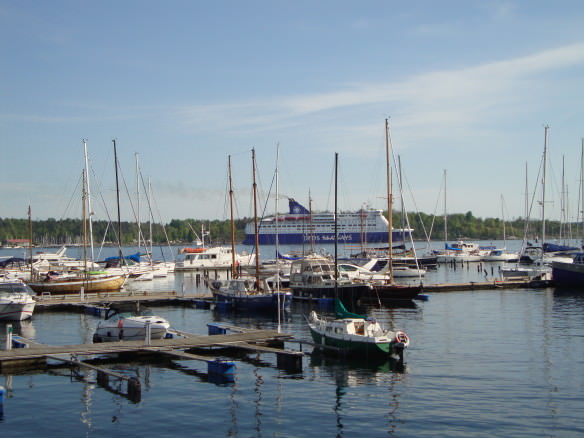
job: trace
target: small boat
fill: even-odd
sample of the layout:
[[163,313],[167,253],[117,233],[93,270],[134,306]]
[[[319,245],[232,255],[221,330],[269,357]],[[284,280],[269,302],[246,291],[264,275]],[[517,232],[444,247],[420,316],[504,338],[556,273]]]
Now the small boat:
[[402,331],[394,331],[386,329],[373,318],[351,313],[346,310],[340,300],[335,300],[336,318],[332,319],[321,316],[312,310],[307,320],[315,344],[338,348],[350,356],[369,358],[396,355],[402,362],[404,349],[410,345],[409,337]]
[[33,298],[33,291],[28,287],[22,281],[13,279],[0,279],[0,320],[5,320],[20,321],[26,319],[31,318],[35,307],[36,302]]
[[165,337],[170,326],[169,322],[164,318],[145,312],[139,315],[133,315],[127,312],[121,313],[114,312],[113,316],[107,315],[105,320],[100,321],[97,326],[93,339],[93,343],[102,342],[110,342],[126,340],[146,340],[147,326],[149,323],[150,331],[150,339],[161,339]]
[[85,293],[102,292],[117,291],[122,288],[127,278],[127,275],[108,275],[98,271],[96,272],[89,272],[88,275],[59,275],[55,272],[49,272],[41,281],[33,282],[29,282],[28,285],[32,290],[38,294],[45,293],[65,294],[70,293],[79,293],[83,286]]

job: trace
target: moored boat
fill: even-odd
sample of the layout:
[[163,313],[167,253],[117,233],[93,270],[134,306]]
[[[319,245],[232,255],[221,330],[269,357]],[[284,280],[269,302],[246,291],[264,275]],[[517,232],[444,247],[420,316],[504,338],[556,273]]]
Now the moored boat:
[[124,340],[142,340],[146,339],[148,329],[150,332],[150,339],[161,339],[165,337],[170,326],[169,322],[165,319],[159,316],[149,314],[133,315],[129,313],[116,313],[105,320],[100,321],[97,326],[93,338],[93,342],[112,342]]
[[580,287],[584,286],[584,253],[576,254],[572,263],[566,262],[552,262],[552,280],[554,285],[559,286],[563,286]]
[[58,275],[46,275],[43,280],[34,282],[29,282],[28,285],[32,290],[38,294],[45,293],[65,294],[72,293],[79,293],[82,287],[85,293],[99,292],[118,291],[123,287],[127,277],[126,275],[108,275],[99,273],[95,274],[90,273],[87,275],[76,275],[72,276]]
[[32,296],[32,290],[25,285],[22,281],[11,279],[0,279],[0,320],[10,320],[19,321],[27,319],[32,316],[36,303]]
[[403,353],[410,343],[409,337],[402,331],[394,331],[384,328],[375,318],[349,313],[344,308],[340,300],[336,300],[336,318],[328,318],[318,315],[315,311],[311,312],[307,320],[315,344],[338,348],[349,356],[354,356],[364,358],[395,355],[403,362]]

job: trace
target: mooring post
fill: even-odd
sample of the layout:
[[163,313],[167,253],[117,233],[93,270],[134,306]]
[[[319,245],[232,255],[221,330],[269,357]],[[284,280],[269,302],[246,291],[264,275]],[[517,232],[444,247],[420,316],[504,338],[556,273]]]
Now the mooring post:
[[83,302],[84,300],[84,287],[82,286],[80,290],[80,301]]
[[5,350],[11,350],[12,348],[12,337],[13,329],[11,324],[7,324],[6,327],[6,333]]
[[277,353],[277,367],[293,373],[302,372],[302,361],[303,353],[283,353]]
[[135,377],[132,377],[128,379],[127,384],[127,389],[128,397],[131,401],[136,402],[140,402],[141,398],[141,384],[139,379]]
[[109,384],[109,377],[106,372],[101,371],[97,371],[97,384],[103,387],[107,387]]
[[147,321],[145,325],[145,332],[146,330],[145,337],[145,344],[149,346],[150,344],[151,346],[151,322],[149,321]]

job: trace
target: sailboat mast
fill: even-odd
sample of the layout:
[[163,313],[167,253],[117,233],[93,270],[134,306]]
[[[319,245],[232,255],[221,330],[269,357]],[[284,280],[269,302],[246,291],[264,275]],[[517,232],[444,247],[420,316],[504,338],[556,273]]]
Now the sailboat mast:
[[137,245],[140,250],[141,245],[140,226],[140,201],[139,178],[139,162],[138,153],[135,153],[136,180],[136,182],[137,216],[136,220],[137,224]]
[[314,235],[313,231],[312,212],[312,200],[310,190],[309,191],[309,226],[310,246],[310,253],[314,253]]
[[260,276],[259,253],[259,236],[257,210],[257,186],[256,181],[255,158],[255,150],[256,149],[252,148],[252,166],[253,184],[254,218],[255,240],[255,253],[256,275],[256,286],[257,290],[260,290]]
[[337,202],[338,194],[338,153],[335,153],[335,183],[334,206],[335,211],[334,218],[334,234],[335,238],[334,243],[334,260],[335,268],[334,275],[335,285],[334,287],[335,299],[338,299],[338,206]]
[[447,184],[447,171],[448,170],[444,169],[444,236],[445,250],[447,246],[448,237],[447,218],[447,192],[446,188]]
[[392,221],[392,202],[391,179],[390,157],[389,142],[389,124],[388,119],[385,119],[386,150],[386,163],[387,185],[388,214],[388,270],[390,281],[393,282],[392,252],[392,247],[393,243],[392,232],[393,228]]
[[91,261],[93,265],[94,259],[94,244],[93,240],[92,219],[93,212],[91,204],[90,186],[89,179],[88,152],[87,154],[87,140],[83,139],[84,150],[85,166],[85,180],[87,199],[87,203],[89,223],[89,229],[91,256]]
[[34,280],[33,261],[33,243],[32,224],[31,211],[31,207],[29,204],[28,211],[28,215],[29,237],[29,245],[30,267],[30,278],[32,282]]
[[549,126],[547,125],[545,127],[544,151],[543,160],[543,166],[542,189],[542,248],[545,241],[545,234],[546,230],[545,223],[545,213],[546,191],[546,179],[547,157],[548,135]]
[[117,209],[118,231],[117,235],[118,241],[118,252],[120,267],[122,266],[122,262],[123,258],[121,246],[121,224],[120,201],[119,188],[118,169],[117,150],[116,145],[116,141],[117,140],[113,139],[114,153],[115,172],[116,180],[116,189]]
[[86,202],[85,171],[84,169],[82,172],[82,181],[83,179],[82,188],[82,211],[83,233],[83,250],[84,272],[84,277],[86,281],[88,277],[87,266],[87,247],[86,249],[87,237]]
[[[228,168],[229,188],[230,208],[231,230],[231,236],[232,258],[232,278],[237,278],[237,269],[235,259],[235,230],[234,226],[233,205],[233,188],[232,184],[231,163],[231,157],[229,154],[228,159]],[[202,231],[203,237],[205,233]]]
[[582,236],[581,247],[584,248],[584,174],[584,138],[581,139],[582,144],[581,149],[582,149],[581,156],[580,187],[581,201],[580,209],[581,211],[582,231]]

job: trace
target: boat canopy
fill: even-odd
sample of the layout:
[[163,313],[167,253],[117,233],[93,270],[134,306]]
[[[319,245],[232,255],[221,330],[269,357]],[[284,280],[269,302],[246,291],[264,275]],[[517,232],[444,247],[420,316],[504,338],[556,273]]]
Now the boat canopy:
[[335,312],[336,316],[338,319],[349,318],[355,318],[366,319],[369,317],[349,312],[345,307],[340,299],[335,299]]
[[6,260],[0,261],[0,268],[4,268],[10,265],[21,264],[25,262],[25,260],[21,258],[13,257],[7,259]]

